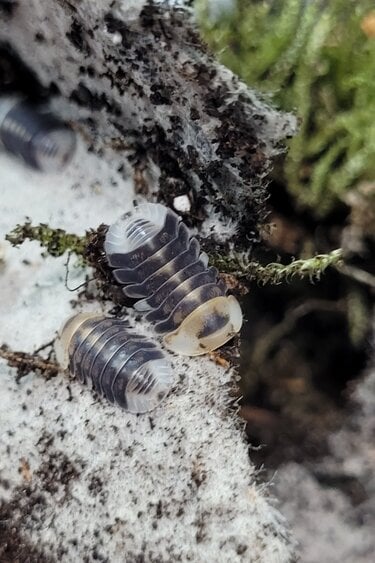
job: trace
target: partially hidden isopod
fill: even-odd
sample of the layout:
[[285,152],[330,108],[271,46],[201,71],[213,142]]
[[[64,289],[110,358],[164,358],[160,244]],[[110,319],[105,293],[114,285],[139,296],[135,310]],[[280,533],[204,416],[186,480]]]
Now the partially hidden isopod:
[[45,172],[59,171],[69,163],[75,151],[76,145],[76,135],[68,126],[46,109],[32,104],[20,98],[2,97],[0,101],[0,144],[10,153],[21,158],[29,167]]
[[123,291],[127,297],[141,299],[134,305],[137,310],[146,312],[146,319],[154,323],[156,333],[162,334],[164,343],[167,348],[178,353],[191,356],[200,355],[216,349],[228,341],[240,330],[242,323],[242,314],[240,306],[235,297],[226,295],[227,290],[224,282],[218,278],[218,272],[216,268],[208,266],[208,256],[201,252],[198,241],[192,235],[179,216],[170,209],[160,204],[146,203],[138,206],[109,227],[104,244],[105,251],[116,281],[124,286]]
[[58,361],[63,369],[69,369],[70,373],[82,383],[90,385],[102,397],[132,413],[142,413],[154,409],[168,393],[174,381],[173,373],[171,365],[158,345],[147,337],[133,333],[126,321],[113,318],[107,318],[98,314],[80,313],[67,320],[60,331],[55,346]]

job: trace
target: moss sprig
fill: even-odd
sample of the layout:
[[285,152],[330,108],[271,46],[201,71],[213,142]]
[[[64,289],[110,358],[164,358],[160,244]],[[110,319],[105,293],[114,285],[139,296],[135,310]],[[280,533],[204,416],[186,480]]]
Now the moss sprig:
[[250,261],[247,255],[235,253],[230,257],[223,257],[218,255],[212,256],[212,263],[221,271],[250,281],[254,280],[263,285],[269,283],[274,285],[289,281],[296,277],[300,279],[308,279],[311,281],[319,280],[322,275],[328,267],[338,267],[343,264],[343,250],[339,248],[334,250],[327,254],[320,254],[307,259],[303,259],[295,260],[289,264],[285,265],[280,263],[270,263],[264,266],[256,262]]
[[19,224],[9,233],[4,237],[14,246],[19,246],[27,240],[34,241],[38,241],[42,247],[46,249],[47,253],[52,256],[57,257],[61,256],[66,252],[70,252],[82,257],[88,242],[87,236],[80,236],[66,232],[65,230],[57,228],[51,228],[49,225],[41,223],[34,227],[30,221],[26,221],[23,225]]
[[[249,281],[256,281],[261,284],[279,284],[284,281],[289,281],[295,277],[302,279],[319,280],[324,271],[330,266],[339,266],[343,264],[343,250],[339,248],[334,250],[327,254],[320,254],[307,259],[295,260],[289,264],[273,263],[262,265],[249,259],[247,254],[234,252],[229,256],[211,253],[210,262],[222,272]],[[84,237],[69,233],[62,229],[55,229],[45,224],[33,225],[28,221],[23,225],[17,225],[5,238],[14,246],[18,246],[27,240],[38,241],[48,254],[55,257],[61,256],[66,252],[74,253],[84,262],[93,266],[100,264],[95,264],[102,252],[102,237],[98,236],[99,232],[107,229],[104,224],[96,231],[87,232]]]

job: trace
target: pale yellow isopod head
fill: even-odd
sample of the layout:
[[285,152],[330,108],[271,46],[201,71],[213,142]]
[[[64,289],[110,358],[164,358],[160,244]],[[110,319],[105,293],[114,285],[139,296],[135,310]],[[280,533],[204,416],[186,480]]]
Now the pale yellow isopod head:
[[219,296],[204,303],[197,308],[185,318],[177,330],[164,336],[163,340],[166,347],[170,350],[179,354],[191,356],[203,355],[220,347],[232,338],[241,328],[243,319],[241,309],[237,300],[232,296]]

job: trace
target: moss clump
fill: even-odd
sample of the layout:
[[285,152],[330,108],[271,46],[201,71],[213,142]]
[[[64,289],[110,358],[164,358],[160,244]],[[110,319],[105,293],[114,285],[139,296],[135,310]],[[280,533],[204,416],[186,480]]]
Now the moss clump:
[[210,18],[207,6],[200,10],[203,32],[209,44],[218,54],[221,61],[251,85],[266,94],[271,92],[274,103],[286,110],[294,110],[301,119],[300,133],[291,140],[285,167],[285,185],[301,207],[309,208],[316,217],[322,217],[331,211],[337,201],[350,188],[360,181],[373,179],[375,175],[375,129],[372,117],[375,113],[375,21],[373,0],[340,0],[305,2],[298,0],[264,0],[260,2],[248,0],[235,0],[233,9],[224,13],[214,21]]

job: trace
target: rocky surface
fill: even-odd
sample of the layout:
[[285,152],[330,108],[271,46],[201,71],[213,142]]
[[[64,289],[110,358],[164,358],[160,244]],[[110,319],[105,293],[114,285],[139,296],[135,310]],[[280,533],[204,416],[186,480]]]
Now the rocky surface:
[[[157,198],[171,205],[176,196],[187,194],[191,201],[191,213],[184,218],[194,227],[206,220],[208,234],[240,240],[239,232],[246,230],[249,244],[257,238],[257,222],[262,218],[265,189],[262,181],[281,138],[292,133],[295,120],[271,110],[207,55],[201,47],[185,11],[140,3],[34,0],[5,11],[0,23],[1,49],[0,68],[6,87],[42,99],[52,96],[52,107],[75,127],[80,140],[75,162],[61,175],[42,175],[28,170],[8,156],[0,155],[1,185],[0,238],[28,216],[35,223],[41,222],[78,234],[101,223],[110,223],[130,207],[135,197]],[[176,381],[168,399],[150,415],[131,416],[102,401],[63,374],[47,379],[36,371],[18,373],[1,359],[0,458],[0,560],[5,561],[263,561],[268,563],[293,561],[294,546],[280,513],[274,508],[263,486],[257,485],[255,470],[250,463],[242,425],[232,404],[236,373],[206,358],[190,359],[172,356]],[[18,249],[3,244],[0,271],[0,344],[31,353],[46,345],[40,355],[54,359],[49,344],[65,318],[75,310],[110,310],[84,287],[72,293],[91,274],[72,259],[42,256],[38,244],[29,242]],[[1,65],[11,48],[29,68],[12,77],[12,65]],[[141,333],[151,330],[130,310],[124,313]]]

